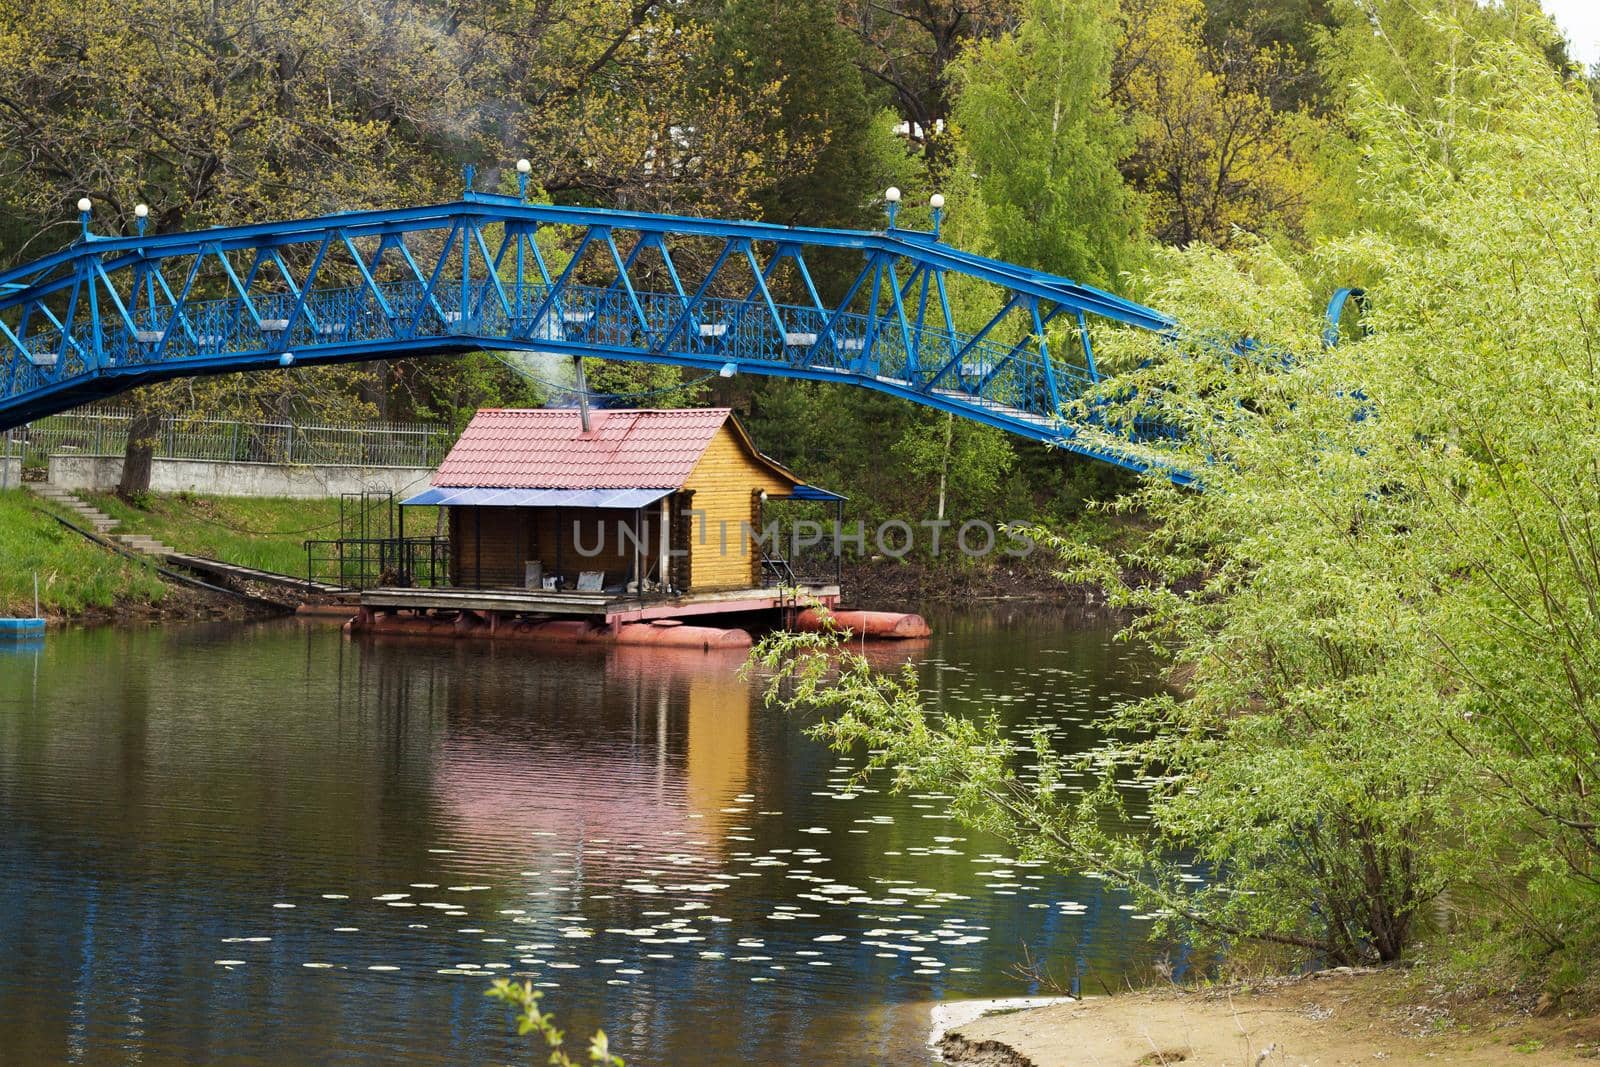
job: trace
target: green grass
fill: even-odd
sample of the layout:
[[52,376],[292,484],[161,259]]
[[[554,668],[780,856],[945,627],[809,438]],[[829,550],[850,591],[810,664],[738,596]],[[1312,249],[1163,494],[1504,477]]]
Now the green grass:
[[150,568],[120,556],[90,542],[56,522],[41,510],[45,507],[38,498],[23,490],[0,491],[0,615],[30,617],[33,613],[33,578],[37,573],[42,610],[53,616],[77,616],[92,608],[107,608],[131,602],[150,604],[162,599],[166,586]]
[[86,500],[122,523],[119,532],[145,533],[182,552],[283,574],[297,575],[305,571],[304,540],[334,538],[339,535],[339,500],[322,500],[148,495],[136,506],[111,495],[83,494]]
[[[136,532],[150,535],[179,551],[291,576],[303,576],[307,567],[304,540],[333,540],[340,536],[340,500],[224,497],[183,494],[146,496],[137,507],[112,495],[84,494],[85,499],[123,523],[120,532]],[[433,534],[434,508],[407,509],[407,532],[416,536]]]

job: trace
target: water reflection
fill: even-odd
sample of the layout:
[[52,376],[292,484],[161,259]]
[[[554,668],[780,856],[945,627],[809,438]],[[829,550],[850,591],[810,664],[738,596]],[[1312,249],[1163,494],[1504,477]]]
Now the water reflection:
[[[479,848],[499,847],[518,855],[533,835],[580,839],[636,836],[642,827],[674,825],[689,817],[709,820],[700,830],[709,834],[730,822],[721,808],[747,784],[750,740],[750,693],[736,673],[744,658],[738,651],[684,656],[681,651],[645,648],[581,649],[573,658],[539,662],[539,671],[529,674],[527,655],[457,647],[441,691],[451,726],[436,750],[435,785],[454,834],[473,839]],[[390,657],[409,657],[412,649],[377,644],[363,650],[380,674],[398,670]]]
[[[1091,879],[1047,874],[949,822],[939,796],[893,797],[851,784],[854,765],[802,737],[800,724],[764,711],[732,659],[647,649],[513,649],[451,641],[348,640],[335,631],[290,624],[242,629],[226,625],[70,634],[0,662],[0,1045],[20,1061],[453,1062],[515,1057],[502,1015],[480,996],[491,975],[520,974],[546,986],[570,1033],[603,1024],[633,1063],[916,1061],[922,1033],[895,1004],[1030,991],[1005,975],[1025,945],[1060,970],[1071,959],[1116,985],[1143,923]],[[931,698],[953,711],[996,710],[1019,732],[1047,722],[1062,745],[1089,743],[1089,721],[1113,699],[1146,686],[1144,665],[1098,628],[1077,628],[1054,616],[1009,612],[943,618],[932,644],[883,654],[915,657]]]

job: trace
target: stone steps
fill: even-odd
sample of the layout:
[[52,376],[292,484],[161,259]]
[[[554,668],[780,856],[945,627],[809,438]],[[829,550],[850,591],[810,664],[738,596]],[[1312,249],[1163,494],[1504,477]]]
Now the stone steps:
[[113,539],[129,549],[140,553],[164,558],[174,552],[172,548],[155,539],[143,534],[116,534]]
[[77,496],[75,492],[46,483],[31,483],[34,492],[74,515],[86,525],[92,526],[96,532],[113,540],[132,551],[161,558],[173,553],[173,549],[162,542],[146,534],[134,533],[117,533],[120,522]]
[[[69,512],[84,525],[90,526],[100,535],[110,535],[119,528],[120,522],[79,498],[74,492],[48,483],[26,483],[35,494]],[[120,535],[118,540],[131,535]]]
[[90,526],[99,534],[109,538],[128,550],[162,560],[178,555],[176,550],[150,535],[139,533],[118,533],[120,522],[78,497],[76,492],[47,483],[29,483],[29,487],[38,495],[72,514],[84,525]]
[[159,541],[144,540],[124,542],[127,546],[138,552],[164,560],[175,551],[172,548]]

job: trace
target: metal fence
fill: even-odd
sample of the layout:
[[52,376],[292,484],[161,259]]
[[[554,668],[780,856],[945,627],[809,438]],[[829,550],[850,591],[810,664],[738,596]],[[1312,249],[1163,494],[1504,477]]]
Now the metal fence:
[[[445,427],[430,423],[380,422],[339,426],[285,422],[255,422],[180,415],[163,419],[155,441],[155,458],[300,465],[436,467],[454,442],[455,435]],[[27,464],[42,464],[50,453],[121,456],[126,448],[131,411],[116,410],[58,413],[15,430],[17,445]]]
[[306,571],[308,581],[329,584],[352,590],[363,590],[386,586],[434,588],[449,585],[449,542],[447,538],[416,537],[412,538],[344,538],[336,540],[309,540],[304,543],[307,558]]

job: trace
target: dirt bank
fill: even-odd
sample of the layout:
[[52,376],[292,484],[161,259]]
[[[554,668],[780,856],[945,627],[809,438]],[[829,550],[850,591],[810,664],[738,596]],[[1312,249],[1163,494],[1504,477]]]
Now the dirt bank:
[[1184,992],[1170,989],[1132,993],[985,1017],[946,1034],[940,1048],[949,1063],[982,1067],[1065,1067],[1071,1065],[1126,1067],[1171,1064],[1241,1067],[1370,1063],[1445,1063],[1484,1067],[1508,1064],[1591,1064],[1600,1059],[1600,1016],[1553,1011],[1537,1016],[1512,1002],[1458,998],[1426,987],[1415,976],[1399,971],[1355,972],[1340,970],[1301,978]]
[[887,559],[849,561],[844,568],[842,578],[846,603],[883,610],[910,610],[922,604],[1022,601],[1092,606],[1104,603],[1103,591],[1093,586],[1067,585],[1054,575],[1051,564],[1040,552],[1037,559],[1032,557],[1004,566],[966,566],[947,562],[899,561]]
[[276,611],[263,605],[245,602],[235,598],[173,583],[166,583],[165,591],[158,601],[120,597],[113,605],[90,605],[75,613],[46,610],[45,614],[50,626],[69,626],[128,625],[155,622],[199,621],[248,621],[293,612],[293,604]]

